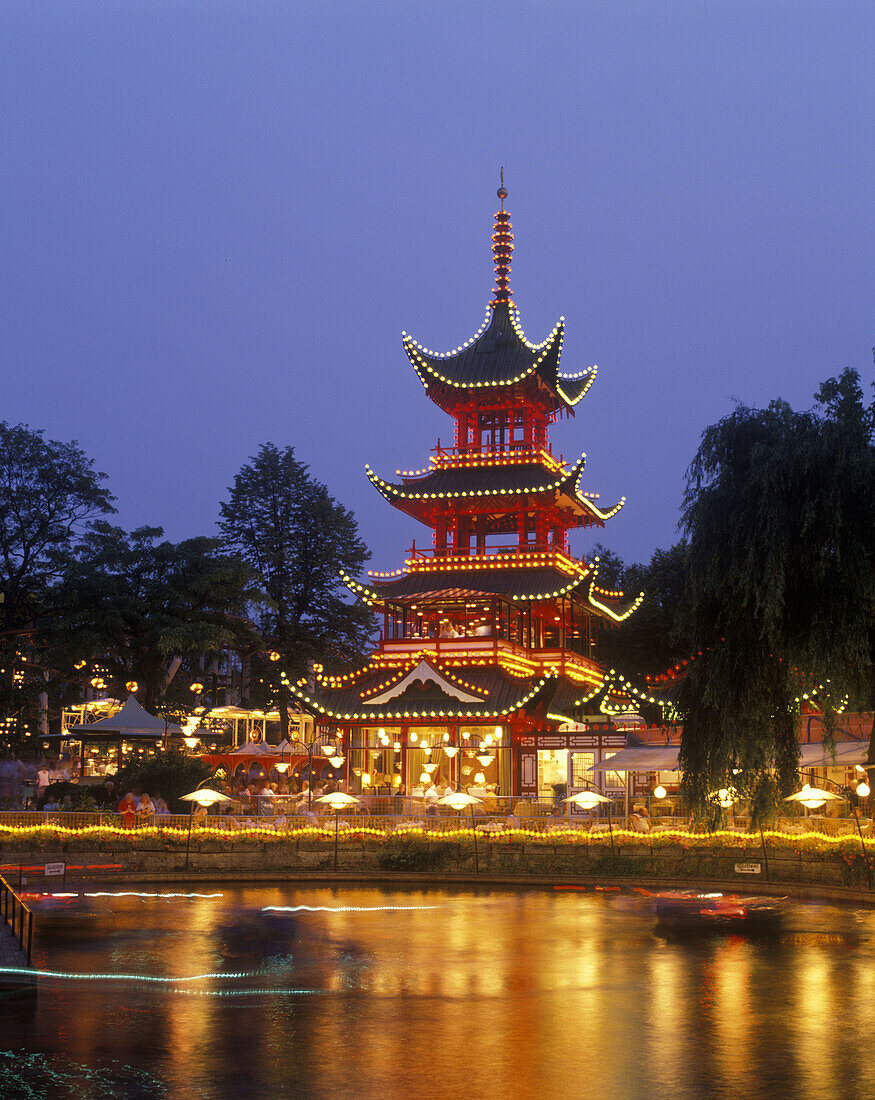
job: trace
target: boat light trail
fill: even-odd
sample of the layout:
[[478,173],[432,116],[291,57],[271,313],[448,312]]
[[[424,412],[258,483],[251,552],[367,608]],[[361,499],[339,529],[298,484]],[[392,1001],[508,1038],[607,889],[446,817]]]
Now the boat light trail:
[[168,899],[181,898],[185,899],[204,898],[208,899],[224,897],[223,893],[156,893],[127,891],[121,892],[114,892],[103,891],[99,892],[79,892],[45,893],[40,896],[61,899],[80,897],[96,898],[111,897],[126,897]]
[[189,976],[177,976],[167,977],[132,974],[106,973],[78,973],[17,967],[0,967],[0,976],[10,975],[67,980],[117,982],[115,981],[137,982],[149,984],[172,985],[183,982],[239,980],[263,975],[265,971],[227,972],[215,972]]

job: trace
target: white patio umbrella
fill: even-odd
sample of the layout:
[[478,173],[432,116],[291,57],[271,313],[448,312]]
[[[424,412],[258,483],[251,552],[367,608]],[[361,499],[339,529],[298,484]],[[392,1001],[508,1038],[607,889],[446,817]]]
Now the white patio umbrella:
[[593,809],[600,803],[606,804],[611,802],[611,799],[598,792],[586,790],[579,792],[564,799],[565,803],[571,803],[585,809]]
[[468,806],[471,810],[471,819],[474,842],[475,866],[475,873],[479,873],[479,857],[476,831],[474,817],[474,806],[483,803],[482,799],[464,792],[452,792],[437,799],[437,805],[445,805],[462,812]]
[[826,790],[805,784],[801,790],[783,800],[798,802],[810,810],[821,808],[827,801],[841,800],[842,796]]
[[198,804],[206,807],[215,804],[224,803],[228,803],[232,801],[231,797],[211,789],[206,788],[197,790],[187,795],[180,796],[180,800]]

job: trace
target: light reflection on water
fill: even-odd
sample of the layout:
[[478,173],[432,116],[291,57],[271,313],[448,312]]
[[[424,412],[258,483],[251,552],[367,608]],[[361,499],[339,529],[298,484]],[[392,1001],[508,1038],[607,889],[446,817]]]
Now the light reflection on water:
[[866,1053],[875,1020],[875,912],[806,905],[792,906],[784,933],[756,939],[728,936],[658,938],[643,901],[578,893],[217,886],[221,898],[147,899],[130,897],[72,898],[40,919],[35,961],[41,969],[183,978],[217,972],[245,977],[163,984],[44,980],[37,998],[0,1002],[0,1048],[38,1054],[25,1065],[0,1054],[0,1095],[4,1097],[144,1097],[413,1096],[524,1098],[547,1096],[641,1097],[824,1098],[875,1096],[875,1069]]

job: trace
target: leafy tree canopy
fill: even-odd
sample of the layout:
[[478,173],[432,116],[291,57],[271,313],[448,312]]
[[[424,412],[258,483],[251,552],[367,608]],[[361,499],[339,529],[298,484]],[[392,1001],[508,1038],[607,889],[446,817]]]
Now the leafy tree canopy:
[[[706,431],[689,470],[681,522],[689,540],[689,573],[681,623],[694,648],[706,654],[692,668],[686,685],[688,710],[681,753],[685,788],[696,805],[705,806],[714,789],[734,785],[752,797],[756,814],[762,814],[778,792],[788,793],[794,784],[799,749],[795,737],[796,700],[803,691],[817,688],[827,716],[848,695],[857,703],[870,691],[875,603],[875,406],[865,404],[857,372],[848,370],[822,384],[811,412],[795,412],[783,401],[773,401],[764,411],[742,406]],[[777,791],[770,770],[774,763]]]
[[596,547],[604,562],[606,552],[611,566],[609,574],[599,570],[599,578],[606,577],[608,586],[621,588],[629,597],[643,591],[645,599],[631,617],[615,627],[608,627],[602,632],[599,644],[599,661],[639,681],[646,674],[660,673],[680,659],[689,657],[691,650],[690,640],[681,630],[679,612],[686,584],[688,547],[683,540],[667,550],[656,549],[648,564],[625,564],[611,552]]
[[0,589],[4,619],[13,627],[38,606],[45,585],[59,574],[65,557],[89,521],[115,510],[112,506],[113,497],[101,483],[107,475],[95,471],[92,463],[75,442],[63,443],[44,439],[42,432],[21,424],[12,426],[0,421]]
[[253,628],[244,617],[250,590],[251,572],[239,558],[222,552],[219,540],[199,537],[176,544],[162,540],[163,529],[145,526],[130,533],[104,522],[97,522],[81,541],[51,596],[56,613],[42,624],[43,638],[57,667],[70,669],[84,661],[98,660],[119,693],[126,680],[136,680],[142,689],[145,708],[152,710],[163,697],[178,659],[219,652],[223,647],[254,648],[259,644]]
[[354,515],[331,497],[325,486],[311,477],[307,466],[297,461],[291,446],[281,450],[268,442],[236,475],[227,500],[220,505],[220,527],[226,548],[246,561],[255,574],[260,591],[257,601],[259,624],[282,660],[274,665],[275,689],[285,716],[287,700],[279,686],[280,668],[294,680],[304,674],[311,659],[339,667],[359,658],[374,628],[373,616],[361,603],[348,603],[340,572],[357,575],[371,555],[359,537]]
[[119,800],[128,792],[134,790],[164,797],[172,813],[189,813],[189,803],[179,801],[180,797],[193,791],[211,775],[211,769],[198,758],[189,756],[174,746],[166,750],[159,751],[142,760],[136,760],[124,765],[115,776],[115,787]]

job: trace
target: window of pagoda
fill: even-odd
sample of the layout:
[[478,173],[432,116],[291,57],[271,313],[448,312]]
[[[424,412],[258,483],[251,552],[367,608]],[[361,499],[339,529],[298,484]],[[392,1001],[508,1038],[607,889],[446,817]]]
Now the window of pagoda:
[[548,449],[548,426],[555,418],[551,410],[538,398],[532,399],[514,393],[503,403],[486,405],[481,397],[457,408],[455,415],[455,444],[458,451],[464,453],[473,451],[483,453],[524,449],[532,450]]

